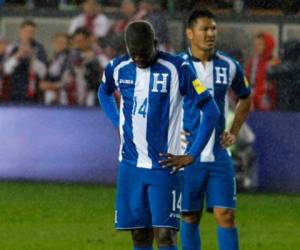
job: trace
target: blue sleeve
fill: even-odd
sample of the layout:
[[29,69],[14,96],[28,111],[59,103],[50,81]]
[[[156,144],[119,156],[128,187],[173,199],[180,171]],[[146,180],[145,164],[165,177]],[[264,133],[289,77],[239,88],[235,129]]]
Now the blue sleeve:
[[235,62],[236,68],[236,72],[234,77],[232,81],[231,87],[232,89],[239,98],[244,99],[242,98],[246,98],[250,95],[251,91],[250,85],[244,73],[242,68],[238,62]]
[[208,90],[200,81],[191,67],[189,63],[184,61],[181,65],[179,69],[179,87],[180,91],[183,96],[189,96],[192,98],[197,100],[197,105],[201,106],[207,101],[212,98]]
[[181,66],[179,73],[179,84],[180,90],[182,94],[187,96],[187,98],[192,98],[197,100],[197,107],[203,111],[203,117],[199,126],[196,137],[188,153],[190,155],[195,159],[199,156],[201,152],[204,148],[208,141],[216,125],[220,115],[220,112],[214,100],[210,94],[208,90],[200,81],[191,67],[188,62],[184,62]]
[[117,87],[114,81],[113,74],[113,70],[112,63],[109,63],[104,72],[98,91],[98,96],[99,102],[103,110],[108,117],[111,121],[114,127],[118,128],[119,126],[119,113],[115,99],[113,95],[112,95],[117,88]]
[[220,114],[220,112],[213,98],[211,98],[203,104],[201,108],[203,113],[203,117],[201,120],[200,125],[198,129],[196,137],[190,149],[190,150],[186,153],[190,155],[195,159],[198,157],[206,145],[218,121]]
[[115,99],[113,95],[107,93],[107,85],[103,84],[102,84],[99,86],[98,95],[99,102],[103,110],[108,117],[111,121],[114,127],[117,128],[119,127],[119,113]]
[[106,85],[106,91],[108,94],[112,94],[117,88],[114,78],[113,73],[114,75],[114,61],[112,60],[106,67],[103,74],[102,78],[101,83],[102,84]]

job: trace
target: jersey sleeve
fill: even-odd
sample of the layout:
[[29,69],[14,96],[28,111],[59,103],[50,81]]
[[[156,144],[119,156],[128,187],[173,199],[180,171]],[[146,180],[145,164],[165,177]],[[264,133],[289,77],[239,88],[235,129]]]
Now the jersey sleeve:
[[114,78],[113,74],[114,70],[114,61],[111,61],[106,67],[102,77],[101,83],[103,86],[103,91],[104,89],[107,94],[112,94],[117,88]]
[[236,68],[236,72],[232,82],[231,87],[235,93],[239,98],[246,98],[250,95],[251,91],[250,85],[244,73],[242,68],[239,63],[235,62]]
[[197,102],[199,106],[201,106],[207,101],[212,98],[208,90],[200,81],[197,77],[195,73],[188,62],[183,62],[180,67],[179,74],[179,86],[181,94],[185,96],[187,95],[197,99]]

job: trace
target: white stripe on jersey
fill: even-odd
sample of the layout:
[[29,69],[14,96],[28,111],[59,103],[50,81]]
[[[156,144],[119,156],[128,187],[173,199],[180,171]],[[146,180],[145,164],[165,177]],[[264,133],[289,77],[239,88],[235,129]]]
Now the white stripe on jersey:
[[[206,63],[205,68],[202,62],[193,62],[194,66],[196,70],[197,76],[203,85],[208,88],[212,96],[214,96],[214,88],[213,69],[213,61],[210,61]],[[215,136],[216,130],[214,129],[210,138],[208,142],[203,150],[200,155],[200,158],[201,162],[213,162],[215,161],[215,157],[213,152],[215,141]],[[201,119],[202,117],[202,111],[200,111],[201,115]]]
[[180,132],[182,128],[182,109],[178,108],[179,107],[183,106],[182,103],[183,97],[177,93],[180,93],[179,88],[179,79],[177,70],[173,64],[165,60],[159,58],[158,62],[169,69],[171,73],[170,96],[169,118],[168,137],[168,148],[167,152],[171,153],[172,154],[182,154],[180,136]]
[[121,96],[120,104],[119,121],[119,126],[120,140],[119,157],[119,161],[122,161],[122,155],[124,140],[124,134],[123,127],[125,123],[125,119],[123,111],[124,106],[123,99]]
[[232,80],[234,79],[236,72],[237,69],[236,66],[232,60],[232,59],[229,58],[223,55],[222,55],[218,52],[215,54],[221,59],[225,61],[229,64],[229,81],[230,85],[232,84]]
[[201,154],[200,158],[201,162],[213,162],[215,161],[215,157],[213,151],[215,142],[216,130],[214,129],[210,138],[208,142],[205,147],[201,153]]
[[119,74],[119,70],[123,67],[132,62],[132,59],[129,59],[129,60],[122,62],[118,65],[116,67],[113,72],[113,76],[115,83],[115,84],[118,88],[119,82],[118,83]]
[[[230,85],[231,85],[234,78],[236,74],[237,68],[233,61],[229,58],[225,56],[220,54],[221,53],[217,53],[217,56],[228,63],[230,67],[229,68],[230,75],[229,78],[230,78],[229,81]],[[228,94],[226,94],[225,99],[224,113],[225,121],[225,126],[226,128],[228,114],[229,104],[229,99]],[[229,148],[227,150],[229,154],[230,156],[231,154]]]
[[[124,141],[124,134],[123,127],[125,123],[125,119],[123,111],[124,105],[122,96],[121,95],[120,107],[119,124],[120,140],[119,157],[119,161],[123,160],[122,159],[122,153]],[[118,79],[120,67],[121,68],[125,66],[130,63],[131,63],[132,60],[130,59],[121,63],[115,68],[113,72],[113,76],[116,86],[119,86]],[[105,74],[103,74],[104,80],[105,78]],[[111,62],[112,64],[112,61]],[[106,83],[106,80],[105,81]]]
[[[227,93],[225,96],[224,112],[225,122],[225,130],[227,127],[227,119],[229,116],[228,117],[229,111],[229,97]],[[227,148],[227,151],[230,156],[231,156],[231,152],[229,148]]]
[[[138,156],[137,163],[137,167],[148,168],[152,168],[152,161],[148,154],[147,130],[148,106],[150,75],[150,68],[143,69],[136,67],[136,79],[134,92],[135,104],[135,113],[136,114],[132,113],[132,125],[133,141],[136,146]],[[140,112],[140,108],[144,103],[146,101],[145,111],[145,117],[138,112]]]

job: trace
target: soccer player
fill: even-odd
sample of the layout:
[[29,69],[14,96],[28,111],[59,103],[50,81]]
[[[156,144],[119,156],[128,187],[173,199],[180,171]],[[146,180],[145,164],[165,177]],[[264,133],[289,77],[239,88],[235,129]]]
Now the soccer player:
[[[204,147],[210,136],[219,117],[219,111],[208,90],[200,84],[188,63],[179,56],[174,56],[157,50],[156,40],[152,26],[143,20],[130,23],[125,32],[125,39],[128,55],[113,59],[106,68],[99,90],[99,98],[101,106],[116,128],[119,127],[121,143],[119,157],[119,169],[117,183],[117,195],[115,221],[117,230],[131,230],[135,250],[152,250],[153,240],[155,239],[160,250],[177,250],[176,233],[178,228],[180,212],[180,189],[178,173],[172,174],[168,168],[162,168],[160,161],[166,159],[161,155],[168,156],[167,152],[174,154],[173,159],[176,166],[175,171],[180,168],[191,163]],[[182,100],[185,95],[193,97],[195,108],[201,109],[203,113],[203,120],[197,134],[197,138],[186,155],[181,155],[180,134],[182,119]],[[118,88],[121,94],[120,113],[117,109],[112,94]]]
[[[235,143],[238,133],[250,110],[250,88],[239,63],[221,52],[215,50],[217,34],[217,28],[214,15],[208,10],[194,10],[188,18],[187,25],[186,34],[191,46],[182,56],[191,64],[201,83],[206,86],[214,97],[221,113],[218,123],[213,133],[204,149],[201,153],[198,160],[191,166],[185,169],[184,174],[185,178],[182,195],[182,220],[181,234],[183,250],[197,250],[201,249],[201,241],[199,229],[200,220],[205,200],[207,210],[213,213],[218,225],[217,232],[218,242],[220,250],[238,250],[239,248],[237,231],[234,217],[235,213],[236,199],[235,173],[231,159],[226,149]],[[193,100],[185,97],[183,119],[184,123],[183,128],[185,132],[187,141],[187,151],[189,151],[192,142],[194,141],[196,131],[203,116],[198,110],[194,108]],[[234,121],[229,131],[225,131],[225,123],[229,89],[233,90],[238,98]]]

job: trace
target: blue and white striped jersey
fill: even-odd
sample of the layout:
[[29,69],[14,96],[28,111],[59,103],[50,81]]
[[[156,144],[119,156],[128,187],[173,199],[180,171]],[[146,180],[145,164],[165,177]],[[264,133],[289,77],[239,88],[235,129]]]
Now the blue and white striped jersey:
[[[200,81],[211,93],[215,100],[221,113],[219,120],[215,129],[212,134],[212,135],[204,149],[201,153],[200,158],[200,162],[207,162],[224,161],[230,159],[227,150],[220,146],[220,136],[224,131],[226,124],[226,115],[228,108],[228,92],[230,87],[238,97],[242,98],[250,95],[250,87],[248,82],[239,63],[221,52],[217,51],[214,55],[211,61],[207,62],[205,66],[198,60],[192,56],[190,51],[187,52],[180,55],[189,62]],[[183,129],[191,134],[189,141],[193,141],[196,135],[201,119],[202,114],[198,109],[194,108],[194,102],[197,101],[190,98],[185,98],[183,106]],[[190,143],[185,150],[189,150]]]
[[193,96],[193,105],[199,105],[211,97],[207,89],[201,85],[190,65],[181,57],[162,52],[158,52],[156,60],[154,64],[147,68],[143,69],[137,67],[128,55],[113,59],[106,68],[103,76],[102,83],[105,88],[106,93],[111,94],[118,88],[121,94],[120,115],[119,127],[121,139],[119,158],[120,161],[129,165],[149,169],[162,167],[158,162],[160,160],[159,153],[167,152],[175,154],[181,154],[180,134],[182,127],[182,114],[183,96]]

